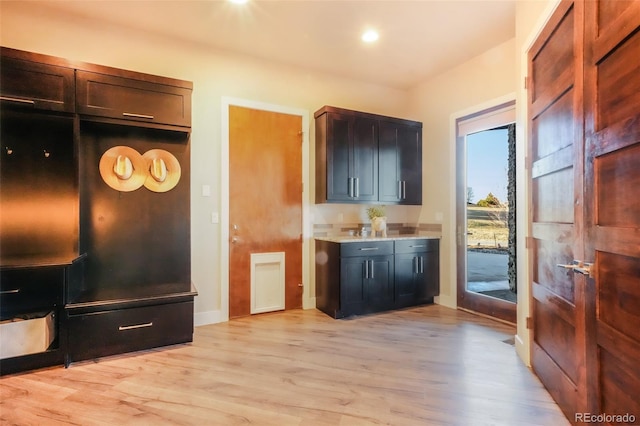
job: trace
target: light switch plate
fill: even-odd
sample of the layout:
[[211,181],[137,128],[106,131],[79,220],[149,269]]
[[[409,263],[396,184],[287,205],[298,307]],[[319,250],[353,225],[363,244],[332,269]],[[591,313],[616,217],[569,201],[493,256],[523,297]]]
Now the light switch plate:
[[209,197],[211,194],[211,190],[210,185],[202,185],[202,196],[205,197]]

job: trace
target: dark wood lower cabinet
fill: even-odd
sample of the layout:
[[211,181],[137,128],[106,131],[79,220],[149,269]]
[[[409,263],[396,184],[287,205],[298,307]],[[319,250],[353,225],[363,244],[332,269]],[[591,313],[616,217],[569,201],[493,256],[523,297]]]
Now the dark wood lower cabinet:
[[362,314],[369,313],[392,308],[393,297],[394,267],[394,262],[392,254],[387,256],[355,257],[346,257],[341,259],[340,272],[340,292],[341,310],[345,315]]
[[16,256],[12,258],[3,257],[3,265],[0,269],[0,342],[2,357],[0,361],[0,375],[10,374],[23,371],[63,364],[67,346],[67,333],[63,310],[66,289],[80,278],[84,257],[71,254],[66,256]]
[[68,351],[64,364],[68,365],[72,362],[180,343],[192,342],[193,328],[193,301],[191,297],[191,301],[146,306],[107,310],[104,306],[99,310],[81,313],[73,313],[84,309],[67,309]]
[[439,240],[435,239],[411,239],[380,241],[336,242],[316,239],[316,305],[318,309],[335,318],[339,318],[419,305],[433,302],[433,297],[439,294]]
[[[0,137],[3,147],[0,153],[1,207],[0,236],[0,375],[99,357],[192,341],[195,291],[191,283],[190,230],[190,174],[191,82],[79,62],[1,47],[2,66],[0,88]],[[107,183],[116,162],[106,153],[114,147],[127,147],[141,179],[137,188],[116,188]],[[161,189],[143,184],[150,176],[144,154],[156,152],[176,161],[174,186]],[[31,344],[32,336],[39,344]]]

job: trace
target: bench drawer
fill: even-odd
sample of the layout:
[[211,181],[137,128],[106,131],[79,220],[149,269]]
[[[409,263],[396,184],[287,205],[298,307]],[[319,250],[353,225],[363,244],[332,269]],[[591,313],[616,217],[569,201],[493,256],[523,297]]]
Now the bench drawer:
[[78,315],[70,315],[68,319],[69,345],[69,362],[82,360],[152,348],[162,346],[192,341],[193,331],[193,301],[124,309],[108,310]]

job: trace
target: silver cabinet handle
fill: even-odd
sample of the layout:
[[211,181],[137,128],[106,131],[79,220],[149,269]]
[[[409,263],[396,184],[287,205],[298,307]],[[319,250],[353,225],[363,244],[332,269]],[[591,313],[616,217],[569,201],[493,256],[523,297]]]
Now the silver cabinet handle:
[[423,244],[421,245],[411,245],[408,247],[413,248],[422,248],[427,246]]
[[31,105],[35,105],[35,101],[29,99],[17,98],[2,96],[0,96],[0,100],[5,101],[27,104]]
[[401,197],[403,200],[406,199],[406,181],[402,181],[402,197]]
[[143,328],[151,327],[153,326],[153,322],[149,322],[147,323],[139,324],[135,325],[123,326],[119,326],[118,330],[120,331],[124,331],[129,330]]
[[15,294],[20,292],[20,288],[19,288],[17,289],[16,289],[0,291],[0,294]]
[[420,261],[420,273],[424,273],[424,257],[421,256],[419,257]]
[[359,248],[359,250],[364,251],[368,251],[379,250],[379,247],[361,247],[363,248]]
[[374,261],[372,260],[368,261],[370,262],[371,268],[370,278],[373,279],[374,279]]
[[153,119],[154,119],[154,116],[152,115],[139,114],[133,113],[123,112],[122,115],[126,117],[136,118]]
[[417,274],[418,273],[419,273],[419,259],[417,256],[413,258],[413,272]]
[[402,181],[398,180],[398,191],[397,193],[398,199],[402,199]]
[[365,269],[365,279],[368,279],[369,277],[369,261],[367,260],[366,259],[364,263]]
[[357,178],[354,178],[354,183],[355,191],[354,197],[357,198],[359,197],[359,178],[355,177]]
[[353,197],[353,179],[354,178],[350,177],[348,179],[348,197]]

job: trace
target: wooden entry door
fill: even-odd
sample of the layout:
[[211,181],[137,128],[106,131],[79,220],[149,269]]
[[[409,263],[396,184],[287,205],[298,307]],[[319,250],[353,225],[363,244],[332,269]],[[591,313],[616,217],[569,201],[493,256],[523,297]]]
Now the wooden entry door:
[[251,311],[251,254],[284,252],[285,274],[285,309],[301,308],[302,301],[302,118],[299,116],[236,106],[229,106],[229,191],[230,195],[229,216],[230,229],[229,270],[229,318],[248,316]]
[[586,161],[585,166],[585,261],[594,262],[594,277],[588,280],[588,300],[587,381],[592,413],[634,413],[636,425],[640,419],[640,1],[585,1],[585,106]]
[[583,114],[582,65],[582,12],[579,3],[564,2],[560,5],[529,52],[529,156],[531,163],[530,199],[532,224],[530,246],[532,261],[531,280],[531,312],[533,323],[531,354],[532,367],[570,421],[578,409],[578,389],[584,389],[584,371],[579,371],[585,360],[585,333],[586,279],[567,269],[559,268],[556,264],[571,264],[574,259],[584,259],[582,238],[584,202],[583,191],[583,138],[582,118]]
[[563,1],[558,7],[529,52],[529,114],[531,177],[531,257],[532,367],[570,421],[580,424],[586,414],[631,414],[640,417],[640,369],[637,362],[640,357],[640,204],[636,189],[640,182],[640,67],[637,59],[640,55],[640,2],[582,1]]

